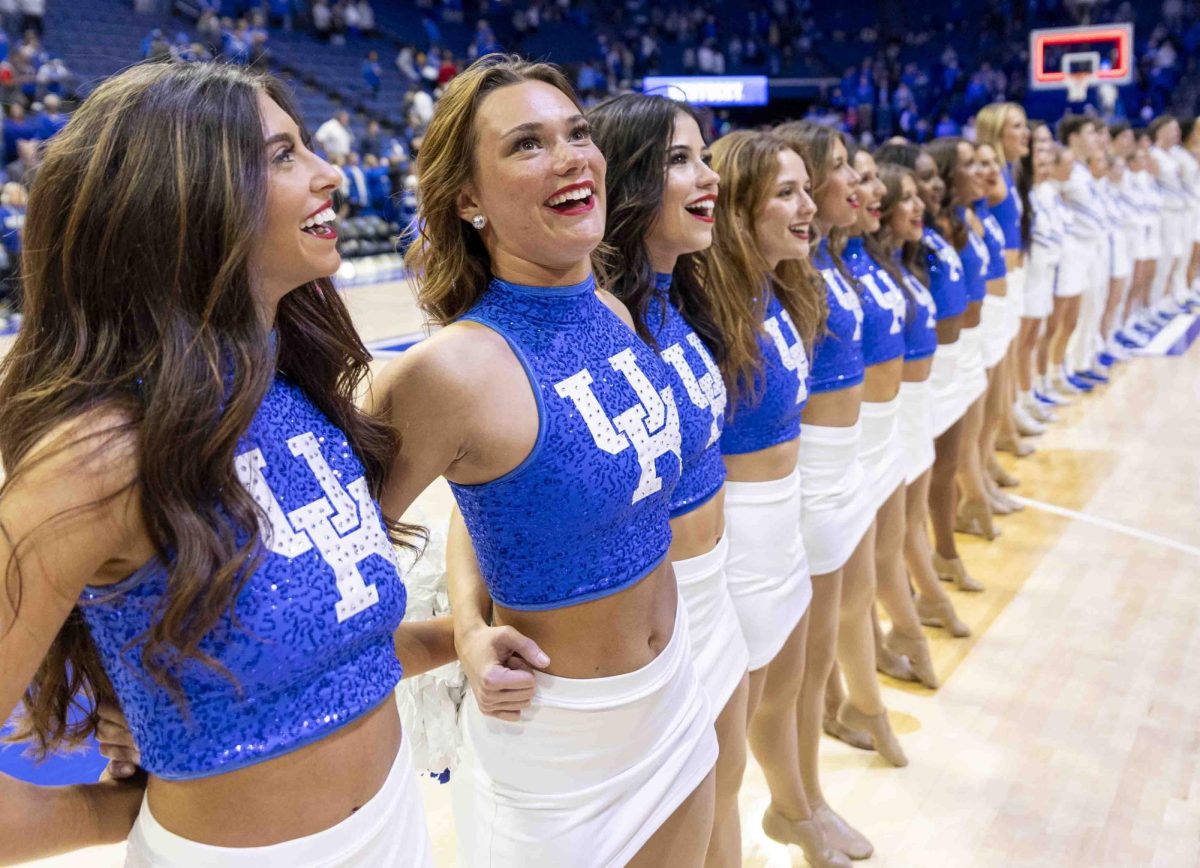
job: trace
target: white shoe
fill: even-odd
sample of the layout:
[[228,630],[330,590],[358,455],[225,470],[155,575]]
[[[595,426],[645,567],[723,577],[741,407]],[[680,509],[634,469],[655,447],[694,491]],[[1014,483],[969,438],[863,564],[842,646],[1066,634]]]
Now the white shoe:
[[1066,380],[1065,375],[1059,373],[1053,377],[1051,384],[1053,392],[1060,395],[1073,397],[1082,394],[1082,390],[1078,388]]
[[1014,422],[1017,429],[1021,436],[1038,436],[1045,433],[1046,428],[1029,414],[1019,402],[1013,405]]
[[1106,347],[1106,351],[1114,358],[1119,361],[1128,361],[1131,357],[1128,350],[1115,339],[1110,341]]
[[1057,419],[1051,408],[1034,398],[1027,397],[1021,402],[1025,411],[1036,420],[1042,423],[1051,423]]

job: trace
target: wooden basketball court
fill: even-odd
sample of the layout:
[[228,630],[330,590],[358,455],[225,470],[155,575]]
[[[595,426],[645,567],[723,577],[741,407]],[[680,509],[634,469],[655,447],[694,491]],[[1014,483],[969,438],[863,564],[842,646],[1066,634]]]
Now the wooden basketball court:
[[[826,790],[833,805],[873,840],[877,853],[867,864],[884,866],[1200,866],[1200,527],[1200,349],[1177,355],[1139,358],[1118,368],[1109,387],[1063,410],[1030,459],[1001,459],[1020,479],[1026,511],[1000,520],[1003,536],[991,543],[963,537],[963,557],[988,590],[975,596],[955,592],[955,604],[975,634],[963,641],[933,630],[935,660],[944,686],[936,692],[885,680],[885,698],[911,764],[895,770],[875,756],[827,739],[822,745]],[[384,357],[397,352],[422,325],[406,283],[348,289],[347,298],[364,339]],[[741,799],[747,866],[804,865],[800,852],[765,841],[758,824],[769,795],[752,757]],[[438,865],[454,865],[454,840],[448,788],[429,781],[423,788]],[[37,863],[41,866],[107,868],[123,864],[123,846],[99,848]],[[440,484],[417,505],[425,516],[444,515],[450,499]]]

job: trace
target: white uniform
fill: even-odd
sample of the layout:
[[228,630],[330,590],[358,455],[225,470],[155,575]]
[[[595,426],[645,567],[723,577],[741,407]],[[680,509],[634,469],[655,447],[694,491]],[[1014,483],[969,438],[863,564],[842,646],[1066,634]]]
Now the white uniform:
[[1066,216],[1056,182],[1044,181],[1033,188],[1030,197],[1032,210],[1031,239],[1024,300],[1024,316],[1028,318],[1043,319],[1049,316],[1052,310],[1056,278],[1062,254],[1066,224]]
[[1131,174],[1137,207],[1137,224],[1141,229],[1139,243],[1135,249],[1135,259],[1141,261],[1157,261],[1162,255],[1163,250],[1162,233],[1162,193],[1152,175],[1146,169]]
[[1173,307],[1171,295],[1176,287],[1182,285],[1182,276],[1176,273],[1186,268],[1186,256],[1190,254],[1192,230],[1189,224],[1189,199],[1184,183],[1181,167],[1173,154],[1155,146],[1150,152],[1159,165],[1158,187],[1162,195],[1163,252],[1159,260],[1151,293],[1151,305],[1163,309]]
[[1107,217],[1095,179],[1084,165],[1077,161],[1072,168],[1071,174],[1062,191],[1063,198],[1073,217],[1064,244],[1059,276],[1061,296],[1079,295],[1081,299],[1079,319],[1068,346],[1067,365],[1075,371],[1090,370],[1100,346],[1099,325],[1107,293],[1109,251]]

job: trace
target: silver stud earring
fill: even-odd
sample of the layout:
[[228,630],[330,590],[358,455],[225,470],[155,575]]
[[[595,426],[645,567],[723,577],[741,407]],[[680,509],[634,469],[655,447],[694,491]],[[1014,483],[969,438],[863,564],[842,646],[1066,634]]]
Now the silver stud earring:
[[483,214],[478,214],[471,219],[472,224],[476,230],[482,230],[487,223],[487,219]]

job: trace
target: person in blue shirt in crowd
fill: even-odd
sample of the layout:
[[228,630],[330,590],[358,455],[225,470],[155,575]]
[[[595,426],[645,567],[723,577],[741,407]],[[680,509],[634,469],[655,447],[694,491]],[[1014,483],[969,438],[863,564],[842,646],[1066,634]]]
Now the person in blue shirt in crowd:
[[9,108],[9,115],[4,124],[3,128],[4,164],[17,160],[18,154],[18,142],[23,139],[40,139],[38,125],[28,118],[24,106],[15,102]]
[[362,213],[386,215],[388,202],[391,194],[391,184],[388,172],[388,164],[386,160],[381,161],[375,154],[367,154],[363,159],[364,167],[362,171],[365,176],[367,191],[367,206]]
[[378,96],[382,82],[382,71],[381,66],[378,60],[378,53],[373,50],[368,52],[367,56],[362,65],[361,72],[364,81],[373,95]]
[[358,152],[352,152],[348,155],[346,164],[341,167],[345,180],[342,186],[342,190],[350,206],[350,216],[358,216],[370,212],[370,198],[366,175],[360,163],[360,158]]
[[51,137],[66,125],[68,118],[66,114],[60,111],[61,102],[58,96],[54,94],[48,94],[43,101],[43,110],[38,114],[36,119],[38,126],[38,138],[43,140]]

